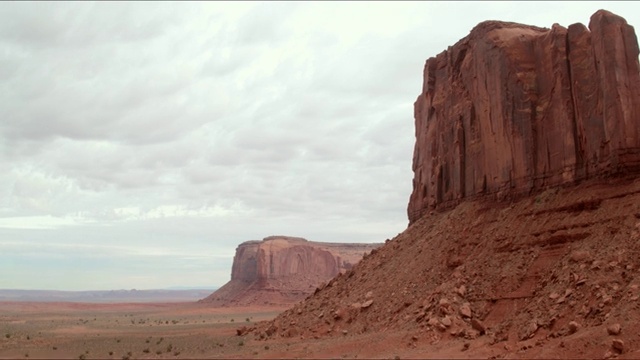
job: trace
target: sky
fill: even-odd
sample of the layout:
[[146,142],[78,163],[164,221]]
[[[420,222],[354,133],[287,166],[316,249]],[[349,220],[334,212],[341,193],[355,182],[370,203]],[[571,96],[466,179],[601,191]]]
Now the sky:
[[217,2],[0,2],[0,289],[102,290],[164,288],[174,286],[220,286],[229,280],[234,250],[240,242],[276,235],[300,236],[313,241],[350,242],[382,242],[407,228],[406,208],[412,188],[411,164],[414,142],[413,103],[421,91],[423,63],[467,35],[476,24],[485,20],[511,21],[544,27],[585,22],[601,7],[625,17],[631,25],[640,26],[640,2]]

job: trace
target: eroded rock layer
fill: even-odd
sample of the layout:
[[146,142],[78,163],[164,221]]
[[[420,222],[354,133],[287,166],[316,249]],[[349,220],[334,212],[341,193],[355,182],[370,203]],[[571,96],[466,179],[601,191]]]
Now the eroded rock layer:
[[382,244],[335,243],[312,242],[302,238],[279,236],[271,236],[259,241],[247,241],[237,247],[232,267],[231,281],[203,300],[218,306],[235,305],[291,304],[303,299],[322,283],[351,268],[366,254]]
[[413,223],[431,210],[450,208],[464,199],[490,195],[499,198],[515,197],[588,178],[639,170],[640,165],[640,75],[638,43],[634,30],[623,18],[602,9],[591,17],[588,28],[580,23],[565,28],[555,23],[550,29],[505,22],[489,21],[478,24],[468,36],[435,57],[428,59],[424,69],[423,89],[414,105],[416,137],[413,161],[414,181],[408,209],[409,222]]

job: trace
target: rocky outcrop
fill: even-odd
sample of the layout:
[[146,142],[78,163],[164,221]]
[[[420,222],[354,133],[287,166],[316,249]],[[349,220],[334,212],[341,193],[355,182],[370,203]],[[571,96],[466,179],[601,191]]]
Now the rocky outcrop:
[[427,60],[424,70],[423,88],[414,105],[416,139],[413,161],[413,189],[408,207],[408,217],[411,224],[433,209],[445,209],[456,205],[463,199],[491,196],[500,199],[530,194],[547,188],[590,178],[638,170],[640,166],[640,70],[638,60],[639,51],[634,29],[624,19],[601,9],[592,16],[588,28],[579,23],[565,28],[555,23],[550,29],[505,22],[489,21],[478,24],[468,36],[435,57]]
[[382,244],[351,244],[312,242],[302,238],[279,236],[271,236],[259,241],[247,241],[237,247],[232,267],[231,280],[222,287],[202,301],[218,306],[235,305],[291,304],[303,299],[312,292],[322,283],[349,269],[360,260],[362,256]]

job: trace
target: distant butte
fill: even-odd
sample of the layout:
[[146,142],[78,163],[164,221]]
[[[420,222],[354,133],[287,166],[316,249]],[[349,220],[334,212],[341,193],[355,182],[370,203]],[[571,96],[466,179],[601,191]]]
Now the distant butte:
[[319,285],[352,268],[364,255],[383,244],[335,243],[312,242],[299,237],[279,236],[269,236],[260,241],[249,241],[241,243],[237,248],[232,267],[231,280],[215,292],[201,301],[216,306],[279,305],[293,304],[303,299],[314,291]]
[[499,199],[512,198],[535,193],[548,188],[592,178],[636,171],[640,168],[640,77],[637,39],[633,28],[622,17],[600,9],[590,19],[589,28],[579,23],[565,28],[555,23],[550,29],[498,21],[487,21],[479,24],[464,38],[438,55],[427,60],[424,68],[423,88],[414,105],[415,131],[416,139],[413,160],[413,189],[408,206],[410,225],[434,209],[449,209],[465,199],[491,196]]

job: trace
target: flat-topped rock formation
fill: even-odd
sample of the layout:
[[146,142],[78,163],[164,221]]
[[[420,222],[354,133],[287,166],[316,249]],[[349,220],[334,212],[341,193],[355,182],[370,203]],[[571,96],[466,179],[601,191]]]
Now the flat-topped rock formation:
[[543,189],[590,178],[636,170],[640,164],[640,74],[637,39],[633,28],[623,18],[601,9],[590,18],[589,29],[580,23],[565,28],[555,23],[550,29],[497,21],[486,21],[476,26],[469,35],[435,57],[428,59],[424,68],[422,91],[414,105],[416,139],[413,161],[413,189],[408,207],[408,216],[411,224],[431,210],[451,208],[464,199],[490,195],[501,199],[534,193]]
[[218,306],[239,305],[291,304],[303,299],[322,283],[331,279],[339,273],[350,269],[366,254],[382,244],[336,243],[313,242],[302,238],[283,236],[269,236],[260,241],[247,241],[237,247],[232,267],[231,280],[222,287],[202,301]]

